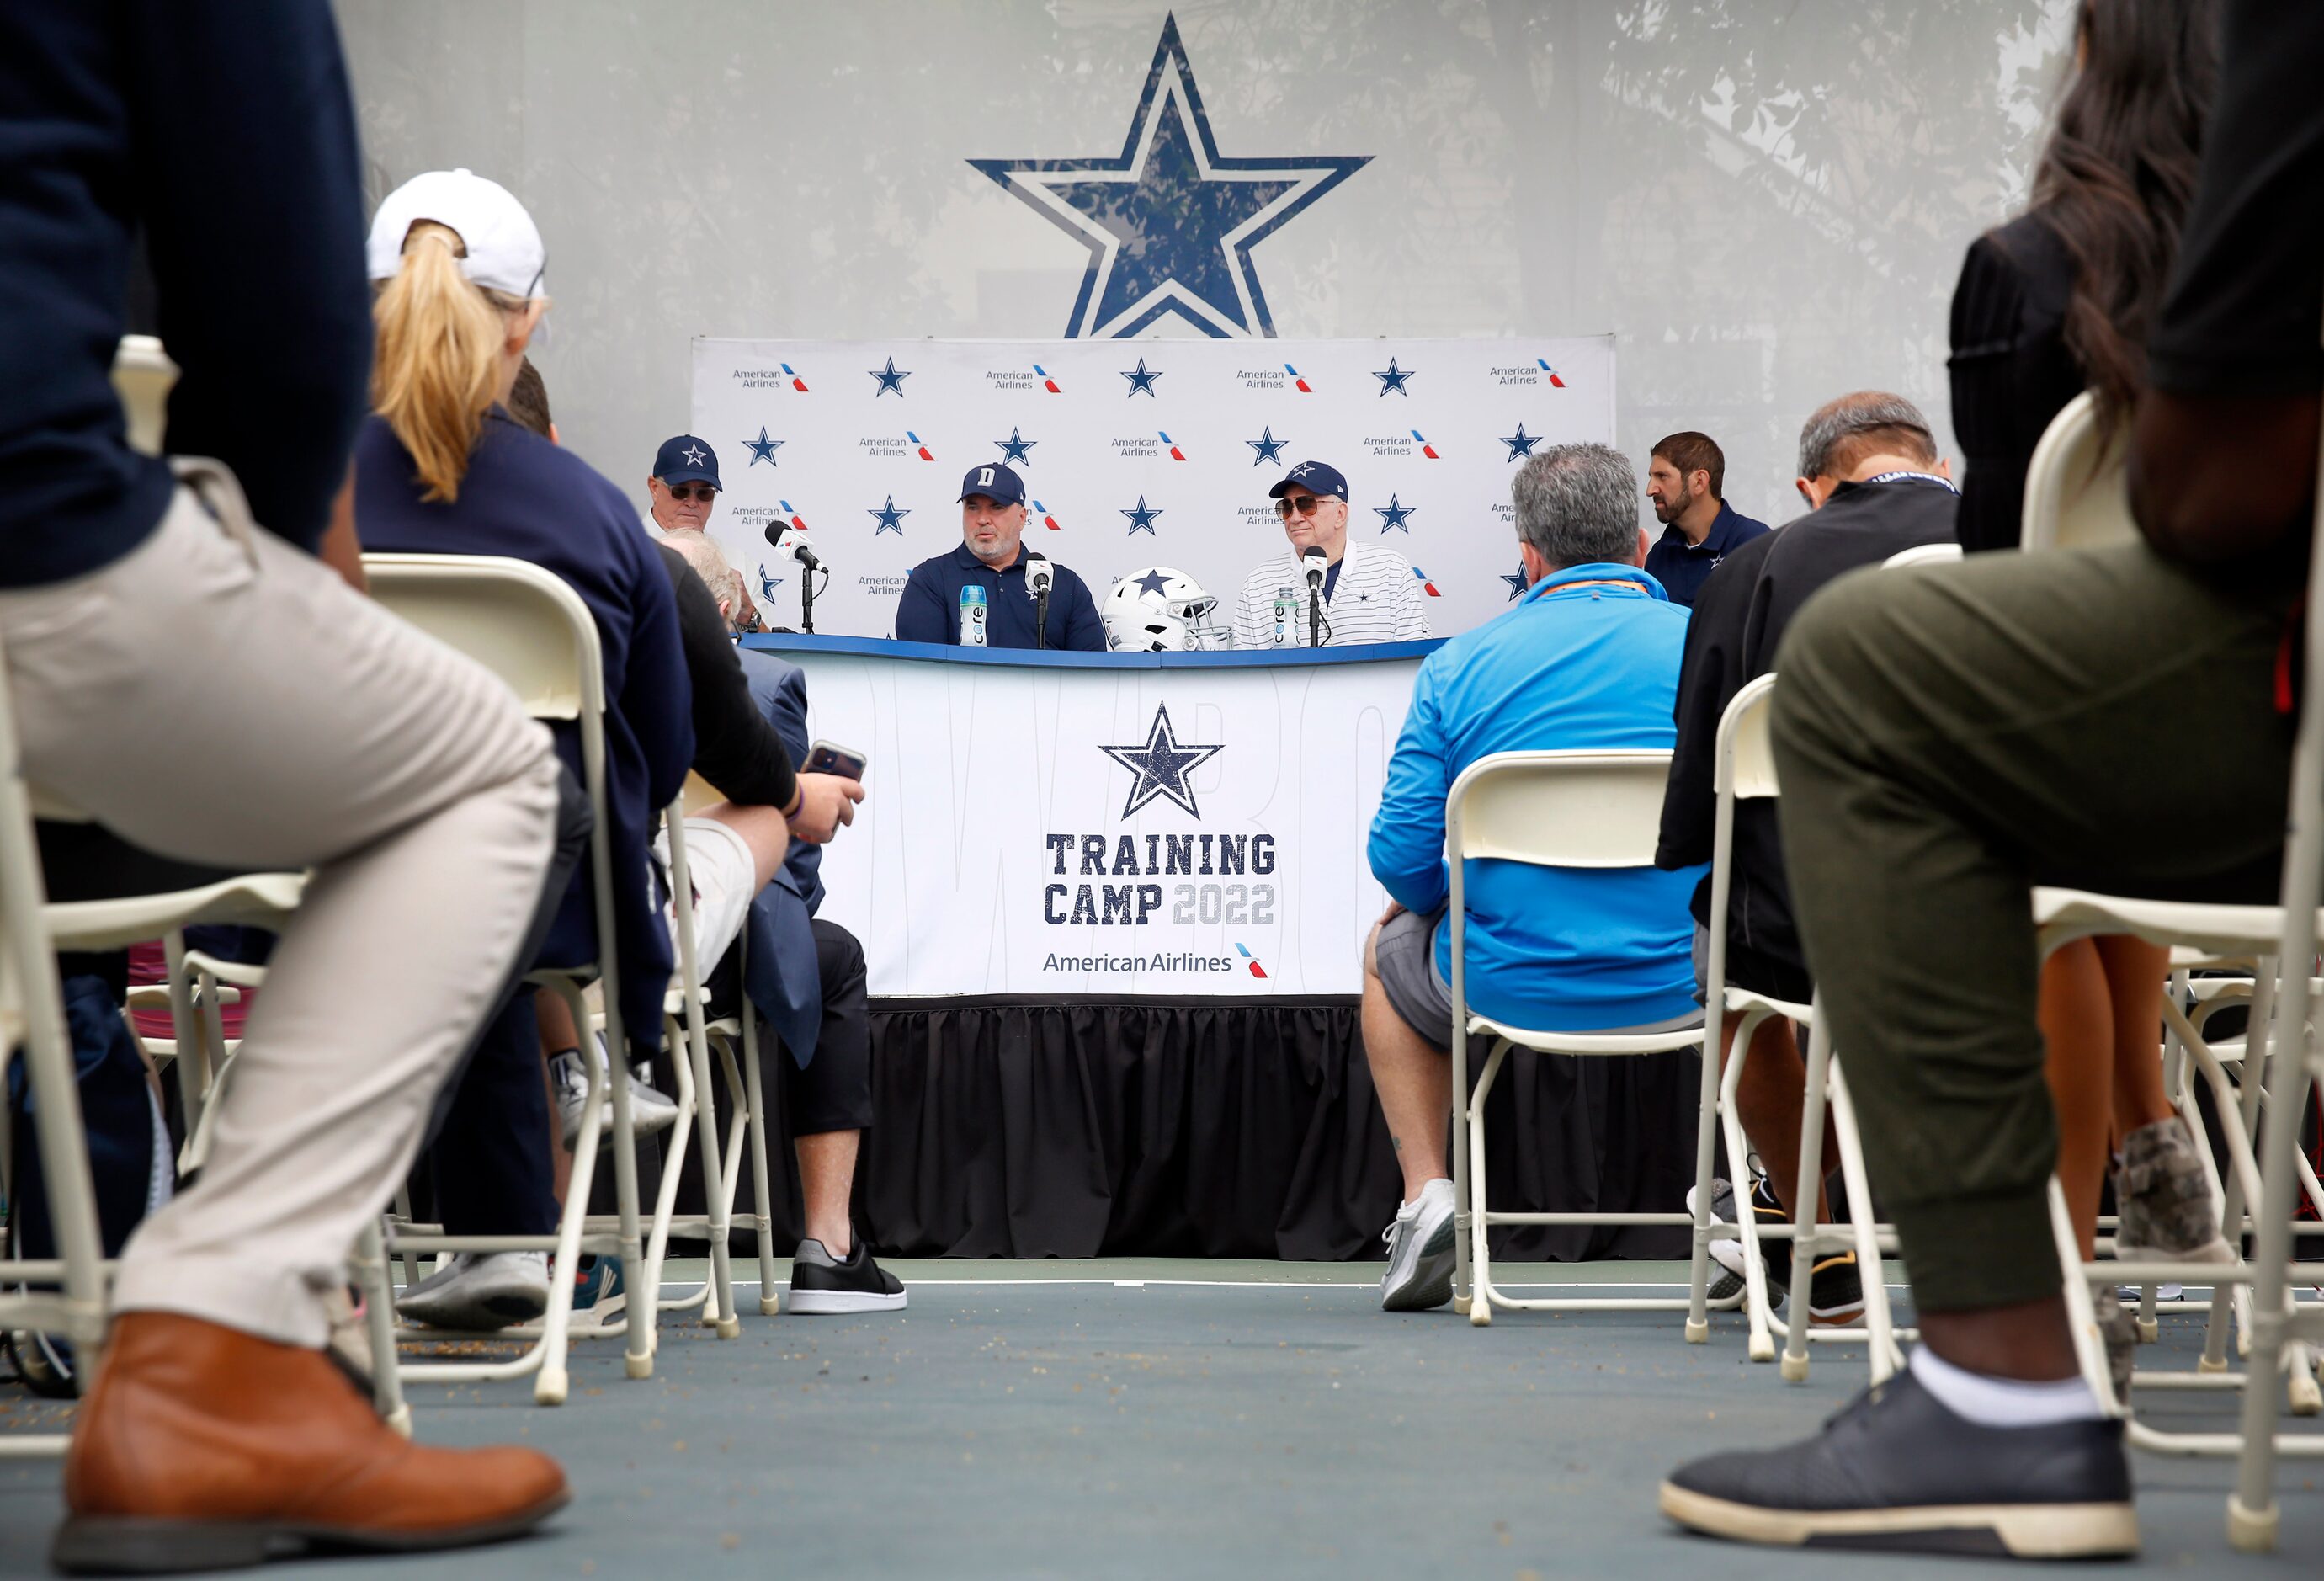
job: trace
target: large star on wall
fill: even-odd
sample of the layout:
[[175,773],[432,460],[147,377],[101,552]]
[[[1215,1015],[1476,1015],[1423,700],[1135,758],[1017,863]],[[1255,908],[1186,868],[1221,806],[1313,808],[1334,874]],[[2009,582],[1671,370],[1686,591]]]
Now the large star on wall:
[[1143,744],[1100,744],[1100,750],[1133,772],[1136,777],[1120,816],[1125,820],[1156,799],[1166,797],[1194,817],[1201,816],[1188,776],[1192,770],[1222,750],[1223,744],[1183,744],[1176,740],[1166,706],[1159,706]]
[[1296,156],[1231,159],[1220,155],[1176,23],[1167,15],[1121,154],[1116,159],[973,160],[968,162],[1089,247],[1090,264],[1065,328],[1069,337],[1116,337],[1133,335],[1172,312],[1214,337],[1276,333],[1250,254],[1252,246],[1364,165],[1371,156]]

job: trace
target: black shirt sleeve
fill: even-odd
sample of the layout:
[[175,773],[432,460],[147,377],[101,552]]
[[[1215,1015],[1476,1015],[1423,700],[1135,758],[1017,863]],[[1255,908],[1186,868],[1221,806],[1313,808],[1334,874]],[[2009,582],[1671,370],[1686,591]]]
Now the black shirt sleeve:
[[2033,452],[2048,423],[2083,388],[2084,378],[2061,338],[2063,307],[2073,280],[2072,262],[2048,226],[2031,215],[1972,244],[1965,260],[1951,307],[1950,373],[1954,430],[1967,467],[1957,521],[1959,540],[1969,553],[2016,548],[2021,541],[2024,480]]
[[1716,741],[1721,715],[1744,680],[1741,652],[1746,615],[1761,555],[1739,552],[1715,567],[1699,589],[1688,625],[1674,713],[1674,744],[1655,858],[1655,866],[1668,872],[1711,862],[1713,853],[1716,804],[1715,785]]
[[2293,395],[2312,393],[2324,384],[2324,98],[2315,88],[2324,67],[2324,7],[2312,0],[2228,0],[2222,17],[2219,84],[2195,197],[2156,329],[2148,341],[2149,377],[2154,387],[2178,394]]
[[684,559],[666,545],[656,542],[675,596],[681,644],[691,685],[695,744],[694,770],[728,799],[740,803],[787,807],[797,790],[793,764],[782,741],[758,707],[714,596]]

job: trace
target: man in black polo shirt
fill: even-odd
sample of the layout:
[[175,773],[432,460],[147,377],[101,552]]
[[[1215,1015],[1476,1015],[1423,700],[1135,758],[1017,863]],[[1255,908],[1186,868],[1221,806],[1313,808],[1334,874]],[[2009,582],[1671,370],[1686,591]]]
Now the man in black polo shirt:
[[1724,465],[1722,449],[1705,434],[1690,430],[1668,435],[1654,447],[1647,473],[1646,495],[1665,532],[1649,552],[1644,569],[1662,585],[1671,602],[1691,607],[1702,585],[1725,557],[1746,543],[1770,532],[1767,524],[1738,513],[1721,499]]
[[1104,652],[1107,647],[1102,624],[1085,583],[1070,569],[1056,565],[1045,624],[1037,622],[1038,605],[1027,579],[1027,555],[1020,543],[1026,520],[1024,485],[1013,469],[997,463],[970,468],[963,482],[963,545],[915,567],[899,598],[893,635],[899,640],[954,645]]

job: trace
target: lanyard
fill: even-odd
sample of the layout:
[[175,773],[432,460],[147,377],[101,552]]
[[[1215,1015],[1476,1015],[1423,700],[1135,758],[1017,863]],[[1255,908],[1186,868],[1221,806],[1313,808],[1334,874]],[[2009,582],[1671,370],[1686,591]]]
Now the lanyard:
[[1956,495],[1960,491],[1950,480],[1932,474],[1912,470],[1895,470],[1878,475],[1862,481],[1867,485],[1897,482],[1910,482],[1933,485]]

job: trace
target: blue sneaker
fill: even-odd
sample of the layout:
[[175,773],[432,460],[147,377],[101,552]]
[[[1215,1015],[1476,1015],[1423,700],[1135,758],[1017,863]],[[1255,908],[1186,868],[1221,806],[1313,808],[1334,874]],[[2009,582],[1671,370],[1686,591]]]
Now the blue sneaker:
[[573,1307],[576,1321],[601,1327],[619,1319],[624,1315],[626,1301],[622,1259],[613,1256],[583,1255],[576,1275]]

